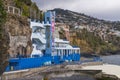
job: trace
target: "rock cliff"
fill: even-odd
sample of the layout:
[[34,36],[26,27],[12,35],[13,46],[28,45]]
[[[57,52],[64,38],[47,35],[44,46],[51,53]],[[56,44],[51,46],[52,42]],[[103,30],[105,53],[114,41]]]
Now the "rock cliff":
[[10,39],[9,41],[9,36],[4,26],[5,21],[6,17],[6,10],[5,12],[4,7],[2,1],[3,0],[0,0],[0,76],[2,74],[5,69],[5,65],[6,67],[8,63],[8,58],[7,58],[9,46],[8,46]]
[[27,57],[28,56],[30,55],[32,49],[31,46],[32,45],[31,42],[30,38],[31,34],[31,30],[29,22],[28,22],[26,17],[24,17],[12,14],[8,14],[7,16],[7,20],[5,24],[5,27],[7,31],[9,34],[10,39],[10,43],[9,45],[10,47],[9,52],[9,56],[12,57],[16,57],[18,54],[23,56],[23,55]]
[[9,0],[11,1],[7,0],[3,1],[4,0],[0,0],[0,75],[4,72],[6,67],[8,64],[8,59],[11,57],[16,57],[18,55],[24,56],[23,55],[27,57],[31,55],[30,54],[32,50],[32,43],[30,38],[31,34],[31,30],[32,31],[30,27],[29,21],[27,20],[28,18],[19,14],[15,14],[14,12],[9,12],[8,7],[9,6],[14,6],[12,7],[19,10],[20,9],[15,7],[13,1],[15,0]]

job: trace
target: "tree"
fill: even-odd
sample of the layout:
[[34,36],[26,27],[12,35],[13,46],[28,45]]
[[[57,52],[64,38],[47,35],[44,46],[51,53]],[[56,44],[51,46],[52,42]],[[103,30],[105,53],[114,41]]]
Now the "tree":
[[8,51],[7,53],[9,46],[8,47],[9,42],[9,38],[4,26],[4,24],[6,20],[6,10],[5,12],[3,3],[5,1],[1,0],[0,0],[0,75],[3,73],[6,68],[6,67],[8,63],[7,59],[9,59],[7,57],[8,53],[7,55]]

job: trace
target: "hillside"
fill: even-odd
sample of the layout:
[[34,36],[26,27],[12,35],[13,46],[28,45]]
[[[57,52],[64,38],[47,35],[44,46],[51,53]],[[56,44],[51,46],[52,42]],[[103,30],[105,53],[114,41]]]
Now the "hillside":
[[[0,75],[2,74],[6,67],[8,63],[8,59],[12,57],[16,57],[17,55],[18,54],[23,55],[27,57],[30,56],[32,49],[32,45],[30,37],[31,37],[31,31],[32,31],[30,27],[30,25],[28,19],[30,16],[29,11],[28,13],[30,5],[34,4],[35,7],[36,4],[31,2],[31,0],[26,0],[28,1],[24,0],[0,0],[0,45],[1,43],[0,48],[0,52],[1,50],[0,57]],[[37,10],[38,9],[37,7],[33,10]],[[32,12],[31,15],[32,17]]]
[[74,34],[73,33],[76,35],[70,35],[71,39],[71,41],[70,39],[72,45],[76,45],[80,47],[81,48],[81,52],[86,53],[99,53],[97,54],[106,53],[112,53],[116,51],[120,50],[120,34],[116,34],[117,31],[118,33],[120,29],[120,22],[114,22],[102,20],[89,16],[88,16],[84,14],[79,13],[68,10],[60,9],[58,8],[53,10],[56,11],[56,22],[66,24],[70,26],[70,34]]
[[40,20],[42,21],[43,19],[43,13],[42,15],[43,11],[40,10],[36,4],[37,3],[35,3],[30,0],[5,0],[5,5],[9,6],[13,6],[19,9],[20,9],[21,13],[19,13],[23,16],[24,16],[28,18]]
[[98,27],[99,26],[109,26],[110,29],[120,30],[120,21],[113,21],[115,22],[102,20],[86,15],[82,13],[75,12],[68,10],[61,9],[59,8],[55,8],[57,9],[53,9],[53,11],[56,11],[56,16],[57,14],[56,18],[57,16],[56,20],[57,22],[66,23],[70,25],[71,27],[71,28],[76,26],[77,25],[86,25]]
[[89,32],[85,29],[79,30],[81,29],[76,29],[78,30],[72,30],[72,33],[74,33],[74,35],[70,35],[70,40],[72,45],[76,45],[80,47],[81,49],[81,53],[93,53],[102,54],[111,53],[111,54],[115,51],[119,50],[119,47],[114,45],[115,44],[108,43],[103,40],[98,36],[100,35],[98,35],[93,32]]
[[[9,47],[9,51],[8,49],[9,55],[9,57],[16,57],[17,54],[21,55],[25,55],[26,57],[30,56],[30,54],[32,50],[32,46],[31,39],[30,40],[32,30],[31,30],[29,21],[28,20],[28,19],[30,15],[26,15],[31,13],[29,12],[28,12],[31,5],[35,3],[30,2],[32,1],[30,0],[8,0],[4,1],[4,2],[7,13],[6,17],[6,21],[4,25],[6,25],[3,27],[5,27],[7,32],[8,32],[10,40]],[[37,7],[33,10],[37,10],[39,8]]]

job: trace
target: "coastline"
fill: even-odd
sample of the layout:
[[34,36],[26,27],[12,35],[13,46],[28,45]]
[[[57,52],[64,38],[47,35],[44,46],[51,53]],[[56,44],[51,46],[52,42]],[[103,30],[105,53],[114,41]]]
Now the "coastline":
[[105,64],[101,65],[97,65],[89,66],[85,66],[84,65],[83,70],[103,70],[101,71],[105,74],[111,75],[114,75],[118,77],[120,80],[120,66],[118,65],[108,64]]
[[[119,80],[120,78],[120,66],[111,64],[103,64],[100,62],[101,63],[97,62],[88,62],[90,63],[86,63],[79,65],[81,64],[69,64],[63,65],[65,64],[60,65],[50,66],[33,69],[30,69],[26,71],[20,71],[11,73],[7,72],[9,73],[4,73],[3,77],[11,80],[17,80],[15,79],[20,80],[40,80],[35,78],[38,78],[36,77],[43,76],[40,78],[46,78],[46,74],[48,77],[48,78],[56,78],[51,80],[55,80],[59,77],[59,80],[65,79],[63,80],[67,80],[71,79],[69,78],[73,76],[74,78],[75,76],[76,80],[79,80],[80,77],[77,78],[76,75],[82,76],[82,74],[86,75],[83,77],[88,80],[90,80],[89,77],[90,76],[92,76],[92,80],[105,80],[101,78],[110,78],[107,80],[111,79],[109,80]],[[25,75],[25,74],[27,74],[26,78]],[[64,77],[59,76],[62,75]],[[10,79],[11,77],[12,75],[12,79]],[[73,78],[72,78],[73,80],[75,79]],[[71,76],[67,76],[70,75],[71,75]],[[13,77],[14,75],[14,79]],[[56,77],[57,75],[58,77]],[[47,79],[49,80],[51,79]],[[72,73],[74,74],[71,74]],[[17,75],[18,74],[20,75]]]
[[101,56],[101,58],[104,64],[105,63],[117,65],[120,65],[120,55],[109,55],[107,56]]

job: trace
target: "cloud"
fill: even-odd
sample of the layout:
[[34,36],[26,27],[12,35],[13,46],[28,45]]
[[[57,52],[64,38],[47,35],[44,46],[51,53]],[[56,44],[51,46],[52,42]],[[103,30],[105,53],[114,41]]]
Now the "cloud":
[[120,0],[31,0],[35,2],[36,2],[40,9],[47,10],[57,8],[61,8],[70,10],[78,12],[87,14],[88,15],[102,19],[111,20],[120,20]]

